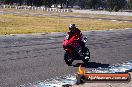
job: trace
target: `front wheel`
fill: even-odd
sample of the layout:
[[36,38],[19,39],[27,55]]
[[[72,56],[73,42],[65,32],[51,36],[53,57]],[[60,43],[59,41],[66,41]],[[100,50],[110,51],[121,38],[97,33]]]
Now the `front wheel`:
[[81,60],[85,63],[89,63],[88,62],[90,58],[90,52],[88,48],[86,46],[86,51],[84,55],[84,58]]
[[64,57],[64,59],[67,65],[70,66],[72,64],[73,60],[73,59],[69,54],[68,52],[65,52]]

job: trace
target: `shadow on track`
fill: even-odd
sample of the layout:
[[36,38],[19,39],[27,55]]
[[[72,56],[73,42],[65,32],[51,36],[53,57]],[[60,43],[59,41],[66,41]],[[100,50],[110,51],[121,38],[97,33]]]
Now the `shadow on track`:
[[105,68],[109,67],[109,64],[104,64],[93,62],[88,62],[87,64],[83,63],[78,63],[72,66],[75,67],[80,67],[78,66],[82,65],[82,67],[89,68],[96,68],[100,67]]

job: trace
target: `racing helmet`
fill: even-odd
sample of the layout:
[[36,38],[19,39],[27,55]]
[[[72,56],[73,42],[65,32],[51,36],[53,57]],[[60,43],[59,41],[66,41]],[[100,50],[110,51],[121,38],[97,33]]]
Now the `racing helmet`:
[[76,29],[76,25],[74,24],[70,24],[69,26],[69,30],[72,31],[74,31]]

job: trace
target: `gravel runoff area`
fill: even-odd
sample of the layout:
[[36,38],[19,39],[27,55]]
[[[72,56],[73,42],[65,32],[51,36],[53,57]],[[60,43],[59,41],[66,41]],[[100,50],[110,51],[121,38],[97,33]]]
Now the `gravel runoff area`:
[[72,9],[72,12],[77,13],[82,13],[95,14],[107,15],[111,15],[124,16],[132,16],[132,12],[115,12],[103,11],[99,11],[85,10],[78,10]]
[[[78,85],[72,87],[132,87],[132,80],[129,82],[122,83],[120,82],[116,83],[118,82],[108,83],[88,83],[88,82],[84,84],[80,85],[76,86]],[[130,73],[132,77],[132,72],[130,72]]]

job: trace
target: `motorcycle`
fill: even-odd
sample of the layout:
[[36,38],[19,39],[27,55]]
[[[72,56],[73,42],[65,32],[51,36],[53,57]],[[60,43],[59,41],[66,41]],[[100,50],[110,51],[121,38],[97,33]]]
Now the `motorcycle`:
[[[89,49],[85,46],[85,52],[83,52],[82,47],[79,45],[78,40],[74,39],[76,40],[72,40],[72,42],[69,42],[69,35],[66,35],[66,36],[63,42],[63,47],[65,51],[64,55],[64,59],[67,65],[71,65],[74,60],[81,60],[85,63],[89,63],[88,62],[90,58],[90,53]],[[82,41],[85,43],[87,42],[87,37],[84,37]]]

